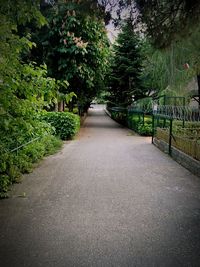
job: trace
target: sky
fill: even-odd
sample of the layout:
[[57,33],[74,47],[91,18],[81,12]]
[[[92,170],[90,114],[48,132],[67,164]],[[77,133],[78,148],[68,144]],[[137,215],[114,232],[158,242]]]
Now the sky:
[[108,37],[111,43],[115,43],[114,42],[119,32],[119,30],[115,29],[115,27],[111,24],[113,23],[108,23],[110,24],[106,26],[107,32]]

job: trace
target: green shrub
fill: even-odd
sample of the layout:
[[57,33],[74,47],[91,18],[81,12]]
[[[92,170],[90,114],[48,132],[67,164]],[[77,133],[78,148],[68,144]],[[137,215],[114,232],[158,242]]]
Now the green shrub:
[[7,197],[7,192],[11,184],[15,182],[19,182],[19,179],[22,173],[27,173],[31,172],[34,163],[38,162],[41,158],[47,155],[55,153],[61,146],[62,144],[61,140],[56,137],[49,134],[46,134],[37,140],[23,147],[17,151],[12,152],[8,150],[2,145],[0,147],[1,156],[0,159],[0,198]]
[[144,120],[144,124],[143,122],[143,118],[142,114],[138,114],[137,113],[129,115],[128,120],[129,128],[133,129],[135,131],[139,134],[143,136],[151,136],[152,134],[152,117],[149,115],[145,115]]
[[[79,114],[79,111],[77,106],[76,105],[73,109],[72,113],[75,114]],[[66,112],[70,112],[69,109],[70,108],[65,108],[64,112],[65,111]]]
[[45,154],[45,145],[41,145],[41,142],[34,142],[30,144],[23,149],[22,152],[24,154],[29,158],[30,158],[31,162],[34,163],[38,162],[38,160],[42,158]]
[[44,136],[41,141],[41,142],[45,144],[45,151],[44,156],[50,155],[55,153],[57,150],[61,148],[62,144],[61,140],[58,138],[54,136],[50,135],[51,136]]
[[55,129],[56,135],[60,137],[62,140],[66,140],[71,139],[75,136],[78,131],[80,127],[80,120],[79,116],[76,115],[68,112],[46,112],[41,115],[41,119],[44,120],[52,125]]
[[7,197],[7,191],[10,184],[11,184],[10,179],[8,175],[1,175],[0,173],[0,198],[4,198]]
[[146,115],[145,114],[144,121],[144,122],[148,124],[152,124],[152,116]]
[[152,125],[148,123],[144,123],[144,126],[141,122],[138,126],[138,130],[137,128],[139,134],[143,136],[151,136],[152,134]]
[[111,115],[112,119],[113,119],[119,123],[123,125],[126,125],[127,123],[127,114],[122,112],[119,112],[111,111]]
[[152,134],[152,117],[149,115],[145,115],[144,120],[144,125],[143,122],[143,118],[142,114],[139,114],[137,113],[129,115],[128,118],[126,113],[118,112],[111,111],[111,117],[115,120],[124,125],[127,125],[127,121],[128,119],[128,127],[133,130],[139,134],[143,136],[151,136]]

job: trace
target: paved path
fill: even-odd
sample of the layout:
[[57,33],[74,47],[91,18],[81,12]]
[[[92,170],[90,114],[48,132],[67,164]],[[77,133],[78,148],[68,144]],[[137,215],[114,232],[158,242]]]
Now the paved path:
[[[26,176],[22,184],[14,186],[11,199],[0,201],[0,266],[5,267],[36,267],[40,266],[49,267],[73,267],[91,266],[98,267],[117,266],[121,267],[132,266],[150,267],[157,266],[176,266],[200,266],[200,180],[149,143],[151,139],[135,136],[128,130],[121,127],[104,114],[103,110],[93,109],[87,119],[78,139],[66,144],[61,152],[44,160],[34,172]],[[25,198],[18,197],[23,192],[27,193]]]

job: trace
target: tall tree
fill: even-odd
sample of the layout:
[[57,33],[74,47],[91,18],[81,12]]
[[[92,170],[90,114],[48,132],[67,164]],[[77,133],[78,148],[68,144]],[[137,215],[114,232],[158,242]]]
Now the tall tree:
[[173,53],[173,47],[179,47],[180,52],[184,49],[185,57],[188,61],[181,63],[185,63],[189,62],[194,71],[194,75],[198,76],[197,77],[198,87],[198,98],[195,99],[199,102],[199,108],[200,106],[200,69],[198,61],[199,55],[199,35],[200,29],[199,25],[200,19],[200,1],[190,0],[177,0],[173,1],[159,0],[152,0],[148,1],[142,0],[136,0],[137,6],[140,12],[140,16],[141,21],[145,24],[147,34],[149,35],[154,46],[160,49],[167,48],[171,49],[171,53]]
[[128,21],[122,29],[122,31],[119,35],[114,46],[113,53],[113,57],[111,67],[110,82],[110,86],[111,100],[116,103],[119,104],[127,105],[131,103],[133,99],[138,100],[136,99],[141,98],[145,95],[145,91],[140,78],[141,73],[142,69],[142,63],[143,59],[142,46],[143,42],[139,37],[133,30],[132,22]]
[[145,24],[147,28],[147,31],[153,42],[156,47],[164,47],[169,46],[171,42],[184,38],[188,38],[195,28],[199,27],[200,17],[200,2],[195,0],[176,0],[170,1],[164,0],[151,0],[147,1],[143,0],[136,0],[137,7],[140,13],[140,18]]
[[[49,75],[61,80],[67,80],[69,83],[68,91],[72,91],[76,93],[78,97],[78,104],[81,106],[87,106],[100,88],[99,89],[100,83],[102,84],[108,64],[107,58],[109,50],[109,44],[104,23],[96,16],[92,10],[87,11],[83,8],[83,1],[67,1],[67,3],[59,3],[49,10],[50,12],[48,17],[49,27],[46,32],[43,39],[43,49],[45,53],[44,59],[47,64]],[[66,93],[65,88],[63,93]],[[87,0],[84,5],[87,4]]]

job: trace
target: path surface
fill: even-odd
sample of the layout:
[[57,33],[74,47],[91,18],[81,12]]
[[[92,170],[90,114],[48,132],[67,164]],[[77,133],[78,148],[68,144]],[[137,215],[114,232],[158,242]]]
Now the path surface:
[[[5,267],[36,267],[40,266],[49,267],[80,267],[84,266],[105,267],[109,266],[118,267],[134,266],[149,267],[200,266],[200,180],[149,143],[151,139],[135,136],[128,130],[123,128],[106,116],[103,110],[92,109],[77,140],[67,143],[61,152],[45,159],[33,173],[26,176],[22,184],[14,186],[11,199],[0,201],[0,266]],[[23,192],[27,193],[25,198],[19,197]]]

